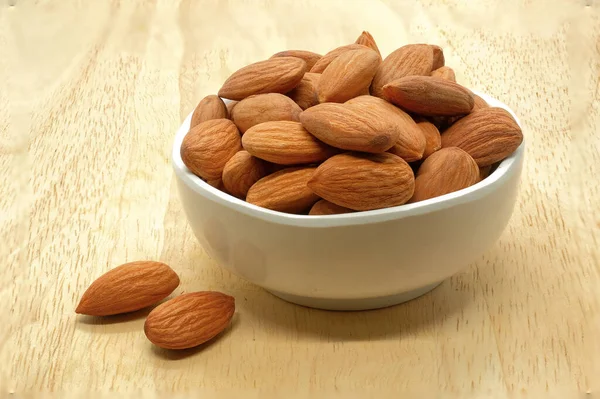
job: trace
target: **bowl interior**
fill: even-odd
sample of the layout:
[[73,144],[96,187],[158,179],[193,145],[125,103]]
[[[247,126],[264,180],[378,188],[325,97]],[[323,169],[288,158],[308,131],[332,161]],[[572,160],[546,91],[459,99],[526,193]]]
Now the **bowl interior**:
[[[487,194],[506,177],[508,173],[519,165],[519,161],[524,153],[525,140],[514,153],[499,163],[489,176],[476,184],[458,191],[415,203],[401,205],[394,207],[346,214],[315,216],[288,214],[263,208],[246,202],[214,188],[190,171],[183,162],[180,153],[181,144],[189,129],[192,113],[190,113],[177,131],[173,144],[172,161],[176,175],[185,184],[198,194],[217,202],[235,211],[263,219],[270,222],[308,227],[325,227],[371,223],[378,222],[421,214],[446,208],[476,199]],[[514,117],[518,124],[522,127],[517,115],[505,104],[489,96],[473,90],[491,106],[504,108]]]

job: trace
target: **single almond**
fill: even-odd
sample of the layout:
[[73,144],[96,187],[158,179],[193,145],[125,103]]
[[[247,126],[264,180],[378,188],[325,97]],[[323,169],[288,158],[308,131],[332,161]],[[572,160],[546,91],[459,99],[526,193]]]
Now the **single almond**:
[[479,168],[479,172],[480,180],[483,180],[489,176],[491,172],[492,166],[493,165],[487,165],[489,166],[481,167]]
[[270,58],[281,57],[294,57],[302,59],[306,62],[306,70],[309,71],[314,65],[318,61],[322,58],[322,55],[310,51],[302,50],[287,50],[275,54]]
[[232,113],[232,119],[242,134],[243,134],[251,127],[264,122],[271,121],[280,121],[284,120],[291,121],[299,121],[298,117],[302,109],[290,98],[282,94],[276,93],[271,93],[267,94],[261,94],[248,97],[237,104]]
[[253,156],[248,152],[243,150],[236,153],[226,164],[223,170],[223,184],[227,192],[236,197],[241,198],[245,198],[250,187],[263,177],[267,175],[269,171],[267,163]]
[[431,116],[450,116],[466,114],[472,110],[474,103],[474,99],[472,93],[467,89],[460,85],[450,81],[439,78],[427,76],[407,76],[391,82],[385,85],[383,89],[383,94],[385,99],[406,110],[420,115]]
[[320,163],[338,152],[335,148],[331,147],[317,139],[304,128],[301,123],[290,121],[276,121],[272,122],[265,122],[254,126],[245,133],[242,139],[242,144],[245,150],[256,157],[273,163],[287,165],[297,165],[315,163]]
[[454,147],[443,148],[429,156],[420,166],[416,175],[414,192],[411,202],[416,202],[436,197],[457,191],[470,186],[478,182],[480,178],[479,173],[479,169],[476,163],[470,155],[461,149]]
[[396,206],[406,203],[413,194],[414,186],[414,174],[408,163],[398,156],[388,153],[376,154],[346,153],[334,156],[320,165],[308,183],[308,187],[319,196],[337,205],[360,211],[377,209]]
[[192,115],[190,126],[192,128],[200,123],[208,120],[217,119],[228,118],[228,113],[227,108],[221,98],[215,95],[210,95],[203,98],[196,107]]
[[408,162],[416,161],[422,158],[425,148],[426,143],[425,138],[412,117],[394,105],[380,98],[366,95],[353,98],[344,104],[359,107],[377,107],[388,113],[389,117],[394,118],[400,132],[397,141],[388,151],[402,158]]
[[472,92],[474,99],[474,106],[471,112],[474,112],[481,109],[485,108],[489,108],[489,106],[487,102],[482,98],[480,96],[473,93]]
[[426,121],[422,121],[417,124],[425,138],[426,143],[424,152],[422,157],[425,159],[435,152],[441,149],[441,136],[436,126],[430,122]]
[[76,309],[76,313],[95,316],[106,316],[136,311],[152,305],[160,301],[170,295],[180,283],[179,277],[169,266],[161,262],[149,261],[137,261],[124,264],[113,269],[104,274],[94,281],[84,293]]
[[434,57],[434,47],[427,44],[410,44],[401,47],[388,55],[379,66],[371,84],[371,94],[378,97],[383,97],[383,86],[402,77],[416,75],[428,76],[433,69]]
[[319,81],[317,90],[319,102],[335,102],[342,103],[365,92],[369,87],[377,68],[381,61],[381,56],[371,49],[363,49],[346,51],[335,59],[323,72]]
[[212,180],[221,179],[223,169],[228,160],[236,153],[242,149],[241,144],[241,138],[238,130],[234,123],[227,119],[215,119],[203,122],[191,129],[184,138],[180,151],[183,162],[190,171],[196,175],[206,180]]
[[165,349],[186,349],[198,346],[212,339],[222,332],[230,323],[235,311],[235,299],[228,295],[214,291],[207,291],[203,292],[195,292],[183,294],[160,305],[151,311],[144,324],[144,333],[153,344]]
[[401,132],[396,119],[390,116],[389,112],[380,107],[364,106],[355,106],[333,103],[323,103],[310,108],[301,113],[299,118],[304,128],[320,140],[336,148],[373,153],[380,153],[388,150],[396,143]]
[[489,107],[481,109],[462,118],[447,129],[442,135],[442,147],[458,147],[469,153],[481,168],[503,160],[515,151],[523,141],[522,130],[510,113],[503,108]]
[[332,50],[326,54],[318,61],[315,64],[308,72],[315,73],[321,73],[327,68],[330,63],[343,53],[347,51],[353,50],[364,49],[369,48],[360,44],[350,44],[348,45],[341,46]]
[[452,82],[456,82],[456,78],[455,73],[453,69],[447,66],[443,66],[439,68],[432,71],[431,74],[432,77],[436,77],[447,80]]
[[210,180],[206,180],[207,184],[217,189],[222,191],[226,191],[225,187],[224,186],[222,178],[217,178],[219,179]]
[[318,104],[319,102],[317,94],[317,90],[318,82],[322,74],[312,73],[305,73],[303,78],[296,88],[295,88],[286,95],[299,105],[302,110],[304,110]]
[[315,203],[309,212],[309,215],[326,215],[341,214],[350,213],[354,212],[354,210],[340,206],[326,200],[322,199]]
[[282,212],[293,213],[300,213],[306,211],[319,200],[319,197],[308,188],[307,183],[314,173],[316,168],[312,167],[293,167],[281,170],[265,177],[260,180],[251,187],[247,194],[246,201],[252,204],[269,209]]
[[430,45],[432,49],[433,53],[433,56],[432,71],[435,70],[439,69],[444,66],[445,66],[445,57],[443,51],[443,50],[440,46],[434,45]]
[[292,57],[276,57],[266,60],[257,62],[246,66],[233,73],[225,82],[219,91],[218,95],[223,98],[234,100],[242,100],[251,95],[269,93],[284,93],[288,92],[297,86],[306,71],[306,62],[300,58]]
[[226,104],[226,107],[228,112],[228,116],[231,120],[231,116],[234,108],[238,103],[238,101],[230,100],[228,100]]
[[381,58],[381,54],[379,49],[372,35],[367,31],[363,31],[359,37],[357,39],[355,43],[358,44],[366,46],[374,50]]

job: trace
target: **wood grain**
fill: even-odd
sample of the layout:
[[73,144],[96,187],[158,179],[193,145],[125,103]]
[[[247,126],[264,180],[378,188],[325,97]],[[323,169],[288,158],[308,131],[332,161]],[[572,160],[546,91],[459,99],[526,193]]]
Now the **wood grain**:
[[[421,0],[413,2],[344,0],[218,1],[117,0],[102,2],[19,0],[0,6],[0,174],[1,238],[0,393],[117,391],[140,392],[197,390],[211,397],[221,390],[252,392],[277,389],[302,395],[318,392],[389,395],[405,391],[422,398],[441,393],[463,397],[566,397],[598,389],[599,361],[600,179],[600,15],[597,0],[552,2],[541,0]],[[527,153],[519,200],[507,231],[487,254],[429,294],[407,304],[370,312],[332,313],[290,305],[220,269],[199,246],[187,224],[175,189],[169,154],[175,129],[203,96],[217,92],[222,82],[236,69],[285,49],[305,49],[320,53],[355,40],[364,29],[371,32],[384,56],[407,42],[430,42],[441,46],[460,83],[496,97],[516,110],[524,126]],[[174,353],[153,348],[141,330],[147,311],[104,319],[76,316],[73,309],[91,280],[118,264],[139,259],[161,260],[174,267],[183,282],[174,294],[203,289],[219,289],[236,297],[238,308],[233,324],[221,338],[201,348]]]

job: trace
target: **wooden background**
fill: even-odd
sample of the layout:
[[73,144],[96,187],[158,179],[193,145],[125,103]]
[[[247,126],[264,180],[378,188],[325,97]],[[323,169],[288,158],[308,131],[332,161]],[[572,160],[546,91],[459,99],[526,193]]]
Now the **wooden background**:
[[[599,372],[600,152],[600,22],[598,1],[478,0],[361,1],[357,0],[267,0],[175,1],[171,0],[55,1],[12,0],[0,3],[0,301],[0,393],[109,391],[140,392],[195,390],[211,394],[223,389],[248,392],[281,390],[285,393],[340,392],[387,394],[403,391],[429,398],[436,391],[462,397],[563,396],[597,390]],[[486,255],[428,295],[406,304],[372,312],[337,313],[312,310],[288,304],[220,269],[200,248],[186,222],[176,191],[168,154],[178,125],[204,95],[215,93],[231,71],[284,49],[308,49],[322,53],[355,40],[362,30],[371,31],[384,55],[407,42],[429,42],[442,46],[461,83],[496,97],[516,110],[524,125],[527,153],[520,195],[512,220],[499,242]],[[237,297],[236,320],[223,336],[203,348],[174,353],[154,348],[142,333],[145,312],[105,319],[75,316],[74,307],[91,280],[120,263],[149,258],[169,263],[183,280],[176,293],[216,288]]]

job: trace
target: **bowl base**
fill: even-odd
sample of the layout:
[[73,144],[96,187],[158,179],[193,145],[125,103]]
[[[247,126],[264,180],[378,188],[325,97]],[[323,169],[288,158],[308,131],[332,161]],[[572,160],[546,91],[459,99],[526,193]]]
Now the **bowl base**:
[[272,290],[267,290],[272,294],[288,302],[307,307],[325,310],[344,311],[352,311],[369,310],[387,307],[400,304],[411,300],[421,296],[431,291],[435,288],[440,285],[442,281],[413,290],[386,296],[368,298],[346,299],[335,299],[307,297],[288,294]]

